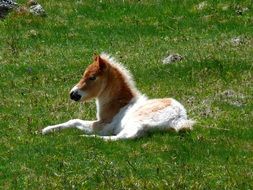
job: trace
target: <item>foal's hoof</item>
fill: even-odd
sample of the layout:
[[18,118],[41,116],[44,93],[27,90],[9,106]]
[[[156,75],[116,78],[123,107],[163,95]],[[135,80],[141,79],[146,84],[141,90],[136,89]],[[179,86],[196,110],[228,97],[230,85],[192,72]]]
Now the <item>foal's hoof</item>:
[[49,127],[44,127],[46,128],[42,129],[42,135],[48,134],[48,133],[52,132],[51,126],[47,126]]
[[45,127],[44,129],[42,129],[41,133],[42,131],[42,135],[44,135],[48,133],[48,132]]

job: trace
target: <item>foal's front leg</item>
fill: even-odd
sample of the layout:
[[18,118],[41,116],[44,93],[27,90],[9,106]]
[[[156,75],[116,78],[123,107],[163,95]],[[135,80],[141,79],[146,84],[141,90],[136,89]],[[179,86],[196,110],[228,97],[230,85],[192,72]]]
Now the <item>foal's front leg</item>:
[[88,134],[94,133],[93,132],[93,124],[97,121],[88,121],[77,119],[72,119],[67,122],[47,127],[42,130],[42,134],[46,134],[54,131],[58,131],[67,128],[77,128],[83,131]]

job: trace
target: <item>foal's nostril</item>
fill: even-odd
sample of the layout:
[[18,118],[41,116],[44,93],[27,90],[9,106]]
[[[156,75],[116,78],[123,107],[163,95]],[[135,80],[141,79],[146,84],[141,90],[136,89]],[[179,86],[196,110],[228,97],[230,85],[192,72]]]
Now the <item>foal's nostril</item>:
[[79,95],[77,91],[72,91],[70,94],[70,98],[75,101],[79,101],[81,99],[81,95]]
[[74,98],[74,94],[73,90],[70,94],[70,98],[73,99]]

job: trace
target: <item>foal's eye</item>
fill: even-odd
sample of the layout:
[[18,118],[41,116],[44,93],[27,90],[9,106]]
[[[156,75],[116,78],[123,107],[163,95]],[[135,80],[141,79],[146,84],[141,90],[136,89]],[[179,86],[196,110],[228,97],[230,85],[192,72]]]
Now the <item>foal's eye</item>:
[[97,78],[95,76],[91,76],[92,77],[88,77],[90,78],[88,79],[93,81]]

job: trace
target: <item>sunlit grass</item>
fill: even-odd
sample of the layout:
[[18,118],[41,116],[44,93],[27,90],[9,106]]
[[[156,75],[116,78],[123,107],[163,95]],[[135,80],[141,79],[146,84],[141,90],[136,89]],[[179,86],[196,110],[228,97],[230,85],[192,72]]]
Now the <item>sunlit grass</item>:
[[[253,189],[253,171],[253,140],[252,120],[253,116],[252,96],[253,92],[252,83],[253,44],[252,13],[253,6],[251,1],[208,1],[202,6],[200,1],[125,1],[39,1],[47,11],[47,17],[41,18],[28,15],[20,16],[11,13],[6,20],[0,21],[0,127],[0,188],[5,189]],[[81,132],[77,130],[68,130],[46,136],[40,134],[41,129],[48,125],[64,122],[72,118],[95,119],[95,103],[77,104],[69,100],[68,92],[79,79],[84,69],[91,61],[93,53],[103,51],[110,53],[127,66],[134,76],[139,89],[150,97],[174,97],[184,104],[191,118],[198,120],[194,132],[183,134],[176,134],[172,132],[161,132],[151,133],[140,139],[106,143],[97,139],[80,137]],[[170,53],[178,53],[184,57],[183,61],[169,65],[162,65],[162,59]],[[238,45],[231,43],[234,37],[240,37],[243,41]]]

